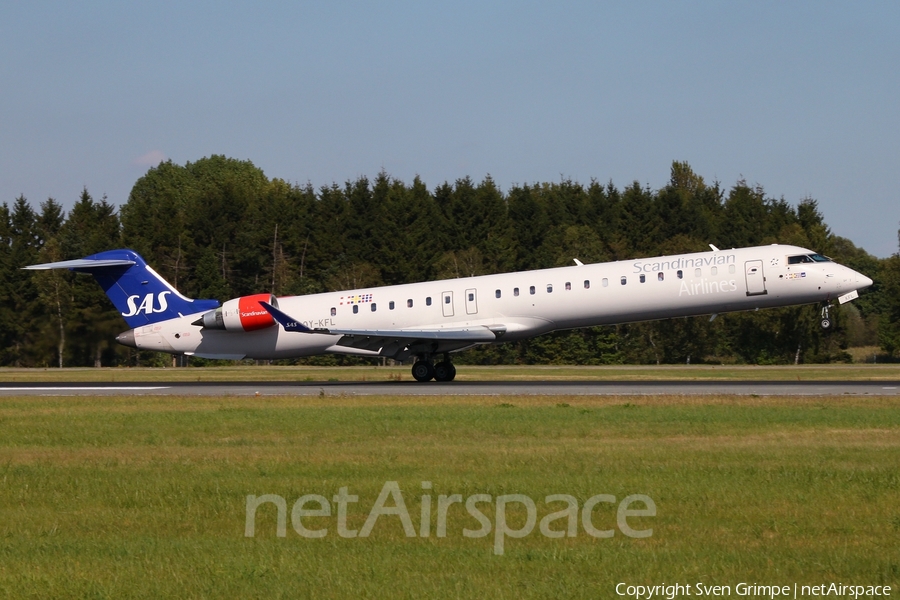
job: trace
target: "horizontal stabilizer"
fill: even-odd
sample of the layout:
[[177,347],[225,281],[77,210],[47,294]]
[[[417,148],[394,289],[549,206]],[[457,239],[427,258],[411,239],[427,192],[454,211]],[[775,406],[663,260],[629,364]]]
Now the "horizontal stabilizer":
[[109,267],[132,266],[136,264],[134,260],[100,259],[94,259],[85,258],[79,259],[40,264],[23,267],[23,269],[30,270],[39,270],[60,269],[64,268],[73,269],[91,269]]

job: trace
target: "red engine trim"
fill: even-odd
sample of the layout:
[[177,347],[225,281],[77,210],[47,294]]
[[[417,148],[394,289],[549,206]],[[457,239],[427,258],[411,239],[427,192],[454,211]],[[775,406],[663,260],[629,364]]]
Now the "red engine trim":
[[252,331],[269,327],[275,324],[273,317],[258,303],[261,301],[270,302],[272,297],[271,294],[264,293],[239,298],[238,309],[240,317],[240,322],[244,331]]

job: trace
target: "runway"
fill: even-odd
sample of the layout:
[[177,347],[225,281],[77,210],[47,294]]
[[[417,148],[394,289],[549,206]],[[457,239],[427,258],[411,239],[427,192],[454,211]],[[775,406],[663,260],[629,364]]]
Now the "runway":
[[435,396],[458,395],[511,396],[540,395],[558,396],[569,395],[710,395],[714,394],[776,396],[858,395],[891,396],[900,394],[900,381],[677,381],[482,381],[460,381],[448,383],[384,382],[235,382],[121,383],[0,383],[0,396],[20,396],[27,395],[50,396],[152,395],[244,396],[269,395],[321,396],[340,395]]

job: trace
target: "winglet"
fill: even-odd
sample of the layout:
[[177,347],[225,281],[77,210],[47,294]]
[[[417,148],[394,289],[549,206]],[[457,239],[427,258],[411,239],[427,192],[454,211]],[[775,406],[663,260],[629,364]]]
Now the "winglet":
[[307,327],[273,306],[263,301],[259,301],[259,304],[280,324],[281,324],[285,331],[292,332],[301,332],[310,333],[314,331]]

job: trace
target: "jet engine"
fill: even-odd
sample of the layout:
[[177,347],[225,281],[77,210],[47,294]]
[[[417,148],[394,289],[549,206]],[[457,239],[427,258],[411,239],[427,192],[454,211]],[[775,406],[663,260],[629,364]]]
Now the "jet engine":
[[275,307],[279,306],[274,295],[264,293],[227,300],[221,307],[203,314],[193,325],[201,326],[206,329],[224,330],[231,332],[247,332],[267,328],[273,326],[275,322],[271,315],[258,303],[264,301]]

